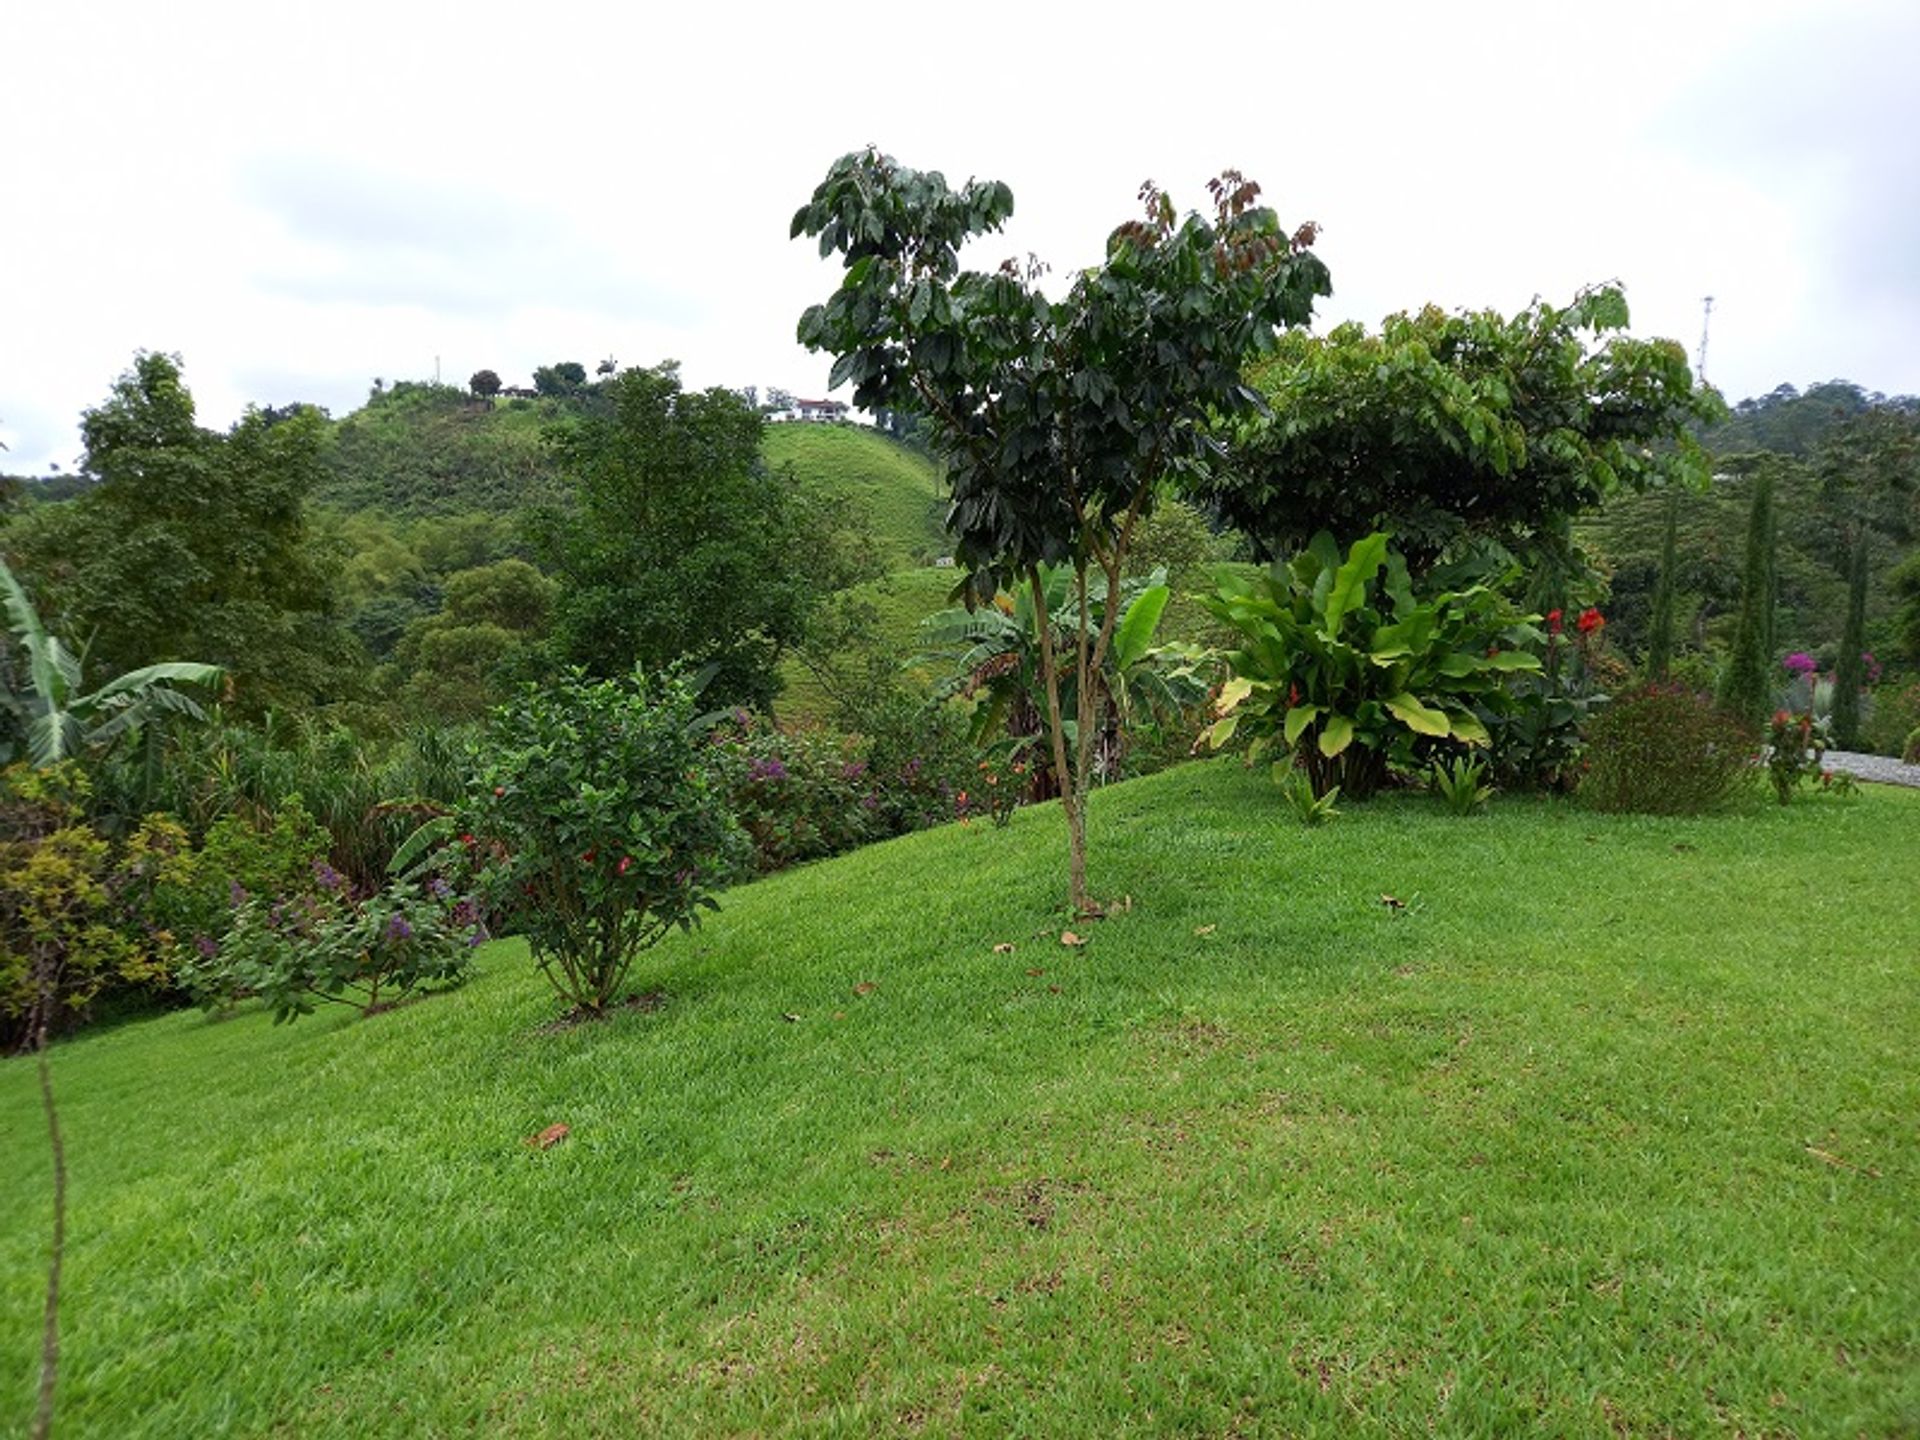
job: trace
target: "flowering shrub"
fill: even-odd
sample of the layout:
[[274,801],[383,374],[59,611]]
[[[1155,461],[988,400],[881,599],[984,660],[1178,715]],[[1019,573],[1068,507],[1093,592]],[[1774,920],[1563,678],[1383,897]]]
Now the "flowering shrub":
[[475,783],[461,815],[461,843],[472,858],[488,912],[526,936],[536,963],[571,1007],[597,1014],[615,999],[635,958],[673,928],[692,929],[704,909],[717,909],[714,893],[746,860],[741,832],[728,811],[718,755],[697,724],[695,692],[678,674],[597,681],[571,670],[495,709],[482,741]]
[[1791,652],[1783,659],[1783,667],[1789,675],[1798,678],[1813,674],[1818,668],[1818,664],[1812,655],[1806,652]]
[[1804,781],[1821,771],[1821,764],[1827,745],[1827,727],[1808,713],[1794,714],[1784,710],[1774,712],[1769,728],[1767,762],[1768,775],[1780,804],[1788,805],[1795,789]]
[[314,884],[296,895],[270,900],[234,886],[234,915],[222,942],[201,937],[179,969],[181,981],[200,1004],[210,1009],[229,1006],[244,995],[259,995],[279,1024],[312,1012],[318,999],[347,1004],[367,1014],[385,1009],[425,985],[456,985],[466,978],[472,949],[487,937],[474,900],[456,895],[447,878],[437,870],[396,880],[371,896],[355,897],[344,880],[322,861],[315,866]]
[[1719,711],[1710,698],[1679,685],[1655,683],[1618,696],[1590,723],[1578,794],[1581,800],[1599,810],[1675,815],[1703,813],[1726,803],[1751,773],[1755,755],[1754,737],[1741,723]]
[[881,830],[872,797],[874,783],[855,741],[820,731],[783,732],[768,721],[740,709],[709,737],[721,764],[728,805],[753,847],[747,873],[767,873],[793,864],[838,853],[877,837]]

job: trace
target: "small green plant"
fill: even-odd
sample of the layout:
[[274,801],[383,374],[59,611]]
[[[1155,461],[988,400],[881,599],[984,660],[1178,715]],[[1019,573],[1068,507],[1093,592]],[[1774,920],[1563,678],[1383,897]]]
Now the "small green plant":
[[1448,760],[1436,760],[1429,769],[1429,787],[1455,815],[1469,815],[1483,808],[1494,793],[1494,787],[1486,782],[1487,766],[1484,760],[1464,755]]
[[492,917],[527,937],[534,960],[564,1000],[580,1014],[602,1014],[617,997],[635,958],[673,929],[691,930],[705,910],[719,908],[713,893],[746,862],[746,847],[727,807],[715,751],[698,716],[694,687],[676,673],[595,681],[576,669],[523,692],[494,711],[482,744],[479,770],[462,818],[461,842],[475,860],[479,887]]
[[1822,762],[1827,745],[1826,724],[1809,713],[1795,715],[1785,710],[1774,712],[1769,728],[1767,762],[1768,777],[1780,804],[1788,805],[1794,792],[1801,784],[1822,771]]
[[1920,764],[1920,727],[1916,727],[1912,732],[1908,734],[1902,747],[1901,758],[1907,764]]
[[1340,792],[1340,786],[1332,786],[1323,794],[1316,795],[1312,780],[1305,772],[1294,768],[1286,760],[1274,764],[1273,775],[1286,807],[1307,828],[1319,827],[1341,814],[1336,805]]
[[1841,798],[1853,798],[1859,794],[1859,786],[1857,780],[1851,773],[1845,771],[1824,770],[1820,771],[1820,787],[1822,792]]
[[1725,804],[1750,776],[1755,762],[1755,735],[1741,722],[1716,707],[1711,699],[1679,685],[1652,683],[1614,699],[1589,726],[1583,773],[1577,793],[1583,802],[1598,810],[1673,815],[1700,814]]

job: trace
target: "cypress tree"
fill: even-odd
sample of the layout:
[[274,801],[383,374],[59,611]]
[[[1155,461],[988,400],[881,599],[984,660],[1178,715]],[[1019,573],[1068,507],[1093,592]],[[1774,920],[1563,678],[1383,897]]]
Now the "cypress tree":
[[1771,555],[1774,543],[1773,480],[1771,467],[1761,468],[1754,478],[1742,588],[1742,597],[1730,662],[1722,682],[1719,703],[1727,713],[1754,726],[1764,722],[1772,696],[1769,671],[1770,656],[1766,649],[1769,618],[1766,612],[1772,608]]
[[1665,526],[1658,579],[1653,600],[1648,656],[1648,669],[1652,679],[1666,680],[1673,654],[1676,586],[1678,491],[1670,486],[1666,498]]
[[1832,727],[1833,743],[1839,750],[1858,749],[1861,718],[1860,693],[1864,680],[1864,648],[1865,608],[1868,572],[1868,543],[1864,526],[1857,526],[1849,560],[1849,580],[1848,603],[1840,650],[1835,669]]

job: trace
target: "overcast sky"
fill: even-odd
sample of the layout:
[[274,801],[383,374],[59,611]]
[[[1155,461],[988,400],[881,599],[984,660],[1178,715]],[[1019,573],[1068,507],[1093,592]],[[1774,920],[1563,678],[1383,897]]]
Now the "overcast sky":
[[520,385],[541,362],[681,359],[689,383],[822,389],[828,365],[793,344],[794,320],[839,277],[787,224],[837,154],[873,142],[911,166],[1007,180],[1017,197],[1014,224],[968,257],[983,266],[1032,250],[1061,272],[1092,263],[1148,176],[1197,207],[1206,177],[1234,165],[1260,181],[1286,224],[1317,219],[1335,290],[1322,323],[1422,305],[1516,307],[1610,278],[1625,282],[1637,332],[1699,343],[1702,296],[1715,295],[1707,375],[1732,398],[1842,376],[1890,393],[1920,390],[1920,3],[1883,3],[1354,4],[981,4],[835,6],[333,3],[321,6],[13,0],[0,9],[0,124],[7,160],[0,256],[0,468],[30,474],[77,458],[77,423],[142,347],[181,353],[205,423],[227,425],[248,402],[356,407],[374,377],[464,380],[483,366]]

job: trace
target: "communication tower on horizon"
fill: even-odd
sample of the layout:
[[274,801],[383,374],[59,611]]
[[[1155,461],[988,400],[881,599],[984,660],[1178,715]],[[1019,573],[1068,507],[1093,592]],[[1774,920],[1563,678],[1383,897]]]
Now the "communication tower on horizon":
[[1706,366],[1710,321],[1714,300],[1714,296],[1708,295],[1703,299],[1703,319],[1702,330],[1697,353],[1696,368],[1699,378],[1703,383],[1706,378]]

